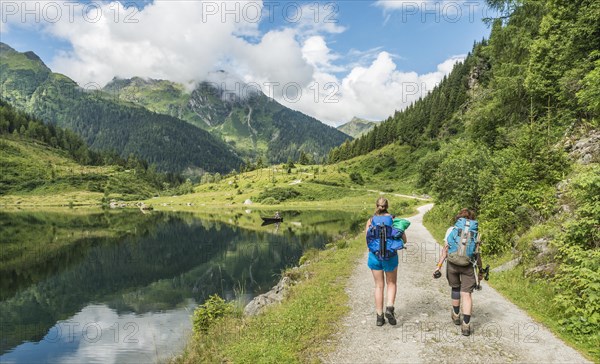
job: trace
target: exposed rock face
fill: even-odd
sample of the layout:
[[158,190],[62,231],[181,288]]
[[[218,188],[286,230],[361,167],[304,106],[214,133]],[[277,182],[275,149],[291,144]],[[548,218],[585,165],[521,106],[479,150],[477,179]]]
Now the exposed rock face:
[[278,282],[279,283],[269,291],[256,297],[250,302],[246,306],[244,310],[244,314],[249,316],[253,316],[258,314],[262,312],[268,306],[276,303],[280,303],[289,289],[294,283],[289,277],[285,276]]
[[518,257],[493,269],[492,268],[492,272],[501,272],[511,270],[517,266],[520,262],[521,258],[519,257]]
[[548,245],[549,241],[547,238],[542,238],[540,239],[534,240],[532,243],[533,247],[539,252],[538,257],[539,258],[540,258],[551,253],[551,249]]
[[529,269],[525,272],[525,276],[529,277],[533,276],[543,278],[552,277],[555,273],[558,266],[558,264],[556,263],[549,263],[543,265],[537,266]]
[[301,266],[292,268],[292,269],[286,272],[285,276],[281,278],[279,282],[269,291],[254,298],[252,301],[248,303],[244,309],[244,314],[248,316],[253,316],[261,313],[268,306],[279,303],[283,300],[290,288],[299,282],[309,279],[312,274],[304,268],[310,264],[310,262],[306,260]]
[[574,141],[569,140],[565,144],[565,148],[573,159],[580,163],[585,165],[596,161],[600,161],[600,130],[593,130],[584,137]]

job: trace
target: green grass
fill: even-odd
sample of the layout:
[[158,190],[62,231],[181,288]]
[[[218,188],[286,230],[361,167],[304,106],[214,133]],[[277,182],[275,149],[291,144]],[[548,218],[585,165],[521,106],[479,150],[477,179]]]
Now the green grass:
[[491,274],[489,283],[504,296],[522,309],[526,310],[530,316],[547,327],[561,339],[571,346],[579,351],[589,359],[595,362],[600,362],[600,353],[598,349],[600,342],[583,342],[568,332],[559,324],[559,320],[563,318],[563,314],[552,302],[556,294],[550,281],[546,280],[537,280],[524,277],[524,266],[519,266],[512,270]]
[[[163,195],[130,173],[113,166],[103,167],[81,166],[61,152],[38,143],[3,135],[0,141],[5,152],[0,159],[5,172],[0,179],[4,195],[0,197],[0,205],[42,206],[99,205],[103,199],[134,200],[153,195],[161,195],[144,201],[156,207],[170,210],[174,207],[186,209],[191,205],[195,208],[215,208],[243,206],[247,208],[281,209],[288,208],[309,208],[371,210],[376,199],[383,193],[390,201],[392,208],[402,209],[420,203],[415,199],[406,198],[395,194],[420,194],[412,185],[411,168],[408,159],[408,150],[403,147],[391,145],[371,154],[333,165],[299,165],[290,171],[281,164],[229,177],[219,182],[195,186],[195,193],[179,196]],[[260,205],[259,196],[275,188],[293,190],[296,196],[280,203]],[[360,173],[365,181],[364,185],[353,183],[350,173]],[[374,169],[383,160],[387,167]],[[248,199],[254,203],[250,206],[242,205]]]
[[[156,206],[185,206],[190,205],[206,207],[240,206],[247,200],[251,200],[253,204],[245,207],[267,209],[298,208],[355,209],[371,209],[379,196],[383,195],[390,200],[391,208],[421,203],[415,199],[398,196],[400,194],[419,195],[420,191],[414,188],[411,162],[408,156],[408,148],[390,145],[377,152],[332,165],[298,165],[289,172],[285,165],[277,165],[228,177],[219,182],[200,185],[195,188],[195,193],[181,196],[163,196],[145,201]],[[283,190],[292,191],[294,196],[278,203],[271,200],[266,204],[261,204],[263,196],[274,190]],[[360,184],[351,181],[350,173],[360,173],[366,183]],[[379,166],[380,171],[374,173],[374,166]],[[387,167],[383,168],[380,164],[381,160]]]

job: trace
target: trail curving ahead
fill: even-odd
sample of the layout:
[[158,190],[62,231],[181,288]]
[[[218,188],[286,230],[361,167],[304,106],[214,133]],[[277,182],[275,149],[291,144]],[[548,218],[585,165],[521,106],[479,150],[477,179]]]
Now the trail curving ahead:
[[557,338],[544,327],[485,283],[481,291],[475,291],[473,295],[474,306],[472,320],[473,334],[468,337],[460,335],[460,329],[450,321],[449,290],[445,275],[435,281],[431,276],[442,249],[422,224],[423,216],[434,204],[419,207],[419,214],[409,219],[412,223],[407,232],[409,243],[400,255],[400,264],[398,272],[398,292],[395,304],[398,322],[394,327],[387,323],[382,327],[376,327],[373,292],[374,286],[372,275],[366,264],[366,255],[359,260],[347,286],[350,302],[351,312],[340,324],[340,330],[336,338],[337,349],[322,360],[327,363],[436,363],[440,362],[485,363],[519,362],[524,363],[588,363],[583,356]]

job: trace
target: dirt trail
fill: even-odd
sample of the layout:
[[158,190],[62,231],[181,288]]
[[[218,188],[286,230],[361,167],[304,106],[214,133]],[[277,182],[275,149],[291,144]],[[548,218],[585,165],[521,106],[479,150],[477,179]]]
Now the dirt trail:
[[[413,195],[400,194],[394,193],[393,195],[396,197],[401,197],[419,200],[422,201],[431,201],[431,198],[421,197],[420,197]],[[378,194],[383,195],[386,193],[382,191],[368,189],[367,191],[369,192],[380,193]]]
[[485,283],[482,290],[474,292],[474,307],[472,319],[473,334],[468,337],[460,335],[460,329],[450,321],[449,289],[444,275],[436,281],[431,276],[440,253],[440,247],[422,224],[423,215],[434,205],[427,205],[419,208],[419,214],[409,219],[413,223],[407,231],[409,243],[408,248],[401,253],[398,275],[398,293],[395,304],[398,322],[394,327],[387,323],[382,327],[376,327],[373,292],[374,285],[371,273],[366,264],[366,255],[359,260],[347,288],[350,298],[351,313],[341,323],[337,339],[337,349],[322,361],[328,363],[437,363],[441,362],[490,363],[520,362],[525,363],[579,363],[588,361],[572,348],[568,346]]

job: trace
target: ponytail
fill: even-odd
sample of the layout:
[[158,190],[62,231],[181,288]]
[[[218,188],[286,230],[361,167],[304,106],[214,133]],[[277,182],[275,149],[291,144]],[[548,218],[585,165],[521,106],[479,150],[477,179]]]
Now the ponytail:
[[388,213],[388,200],[385,198],[381,197],[379,198],[378,198],[376,202],[376,206],[375,215],[383,215]]

